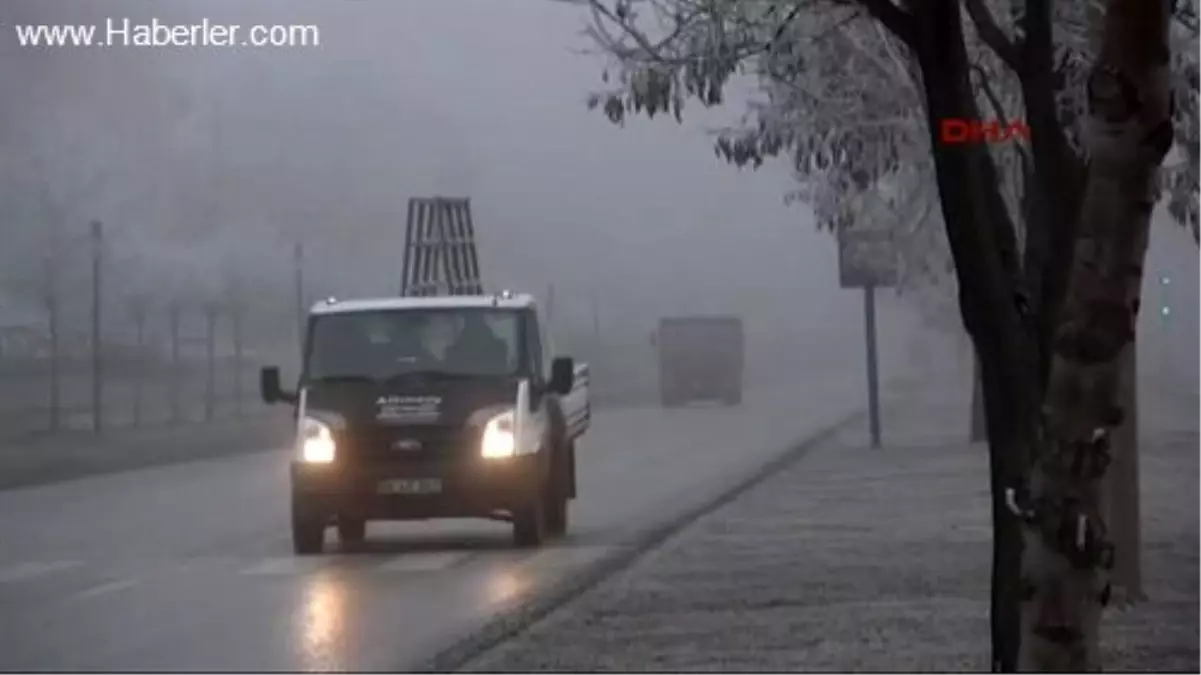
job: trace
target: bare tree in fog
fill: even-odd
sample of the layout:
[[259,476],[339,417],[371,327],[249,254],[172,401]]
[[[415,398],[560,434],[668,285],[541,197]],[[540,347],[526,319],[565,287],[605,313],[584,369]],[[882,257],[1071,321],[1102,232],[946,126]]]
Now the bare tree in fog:
[[[1093,57],[1070,40],[1058,46],[1052,41],[1052,20],[1087,25],[1088,16],[1053,17],[1050,3],[1032,2],[1021,19],[1022,42],[1008,41],[983,2],[968,3],[978,34],[976,41],[963,34],[958,3],[935,3],[906,12],[885,0],[816,6],[789,3],[698,5],[687,1],[654,4],[593,0],[594,36],[618,62],[619,86],[595,97],[589,102],[619,124],[629,113],[673,114],[678,118],[686,96],[698,99],[706,107],[722,103],[721,93],[730,76],[748,66],[777,89],[780,82],[802,91],[802,107],[821,108],[831,88],[828,80],[866,77],[863,68],[855,68],[857,47],[872,28],[864,26],[863,13],[886,31],[876,31],[882,44],[867,53],[879,57],[903,54],[907,66],[897,70],[921,72],[923,103],[943,219],[956,264],[961,312],[981,359],[988,413],[995,538],[993,579],[993,669],[1010,670],[1018,666],[1021,527],[1005,495],[1025,488],[1031,453],[1071,447],[1073,437],[1065,430],[1043,427],[1057,444],[1039,447],[1038,401],[1048,384],[1054,357],[1069,380],[1080,373],[1067,363],[1083,360],[1052,349],[1070,328],[1057,313],[1065,296],[1075,243],[1071,225],[1084,198],[1083,160],[1071,151],[1076,126],[1083,119],[1082,98],[1071,101]],[[819,215],[841,227],[849,217],[878,218],[879,213],[863,212],[857,197],[901,180],[898,146],[903,147],[905,126],[896,122],[869,130],[840,134],[845,127],[835,122],[774,128],[760,115],[758,125],[735,139],[718,140],[718,152],[740,164],[761,163],[763,156],[788,151],[804,179],[812,156],[823,181],[833,179],[834,202],[850,211],[841,220],[820,198],[808,195]],[[1037,583],[1027,606],[1058,611],[1070,638],[1058,641],[1045,638],[1049,613],[1026,614],[1022,655],[1027,668],[1096,666],[1095,625],[1080,619],[1096,604],[1086,593],[1068,596],[1053,592],[1066,579],[1037,564],[1048,557],[1025,558],[1026,572]],[[1025,113],[1035,131],[1033,153],[1015,155],[1020,172],[999,170],[997,158],[982,146],[950,148],[937,142],[939,120],[981,118],[980,109],[991,105],[996,116],[1006,114],[979,55],[993,56],[1018,75]],[[905,94],[913,89],[868,80],[845,88],[862,100],[873,92],[895,97],[869,109],[905,108]],[[1133,70],[1127,77],[1155,77],[1139,69],[1138,52],[1121,50],[1122,32],[1112,32],[1106,67]],[[1026,546],[1068,557],[1067,543],[1042,537],[1036,523],[1026,530]],[[1121,149],[1138,166],[1157,167],[1172,141],[1171,126],[1163,149]],[[1177,118],[1176,141],[1195,140],[1195,86],[1191,92],[1193,120]],[[1007,199],[1001,187],[1021,176],[1026,200]],[[1065,483],[1040,483],[1041,498],[1064,499]],[[1143,228],[1146,222],[1115,204],[1111,213],[1128,213],[1122,225]],[[1131,85],[1157,95],[1155,80],[1135,80]],[[1120,419],[1092,419],[1099,430],[1120,426]],[[1056,410],[1067,419],[1088,411],[1070,406]],[[1195,197],[1196,182],[1169,184]],[[1093,392],[1110,401],[1117,391],[1111,386]],[[1192,225],[1196,218],[1173,208],[1173,215]],[[1125,299],[1121,285],[1112,286],[1114,302]],[[1101,239],[1118,236],[1118,229],[1092,233]],[[1094,321],[1093,337],[1101,340],[1106,328]],[[1113,11],[1137,14],[1133,7],[1113,4]],[[1169,33],[1142,36],[1154,44]],[[658,22],[658,32],[645,29],[647,19]],[[864,164],[862,146],[875,145]],[[1072,285],[1072,294],[1098,287]],[[1096,575],[1099,562],[1091,558],[1087,568]],[[973,68],[985,75],[972,86]],[[1018,224],[1026,223],[1023,249]],[[1047,464],[1034,464],[1045,479]],[[1066,109],[1055,100],[1061,93],[1067,100]]]

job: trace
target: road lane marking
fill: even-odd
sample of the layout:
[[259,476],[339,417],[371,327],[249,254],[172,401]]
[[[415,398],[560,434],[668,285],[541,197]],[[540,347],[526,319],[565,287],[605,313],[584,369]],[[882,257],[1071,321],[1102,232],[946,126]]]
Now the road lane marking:
[[15,583],[81,566],[83,563],[79,561],[52,561],[50,562],[30,562],[24,563],[0,570],[0,583]]
[[135,580],[129,579],[110,582],[99,585],[86,590],[76,595],[77,600],[84,600],[93,598],[131,588],[139,583]]
[[402,554],[395,558],[374,568],[374,569],[385,572],[431,572],[444,570],[463,560],[471,554],[464,552],[436,552],[427,553]]

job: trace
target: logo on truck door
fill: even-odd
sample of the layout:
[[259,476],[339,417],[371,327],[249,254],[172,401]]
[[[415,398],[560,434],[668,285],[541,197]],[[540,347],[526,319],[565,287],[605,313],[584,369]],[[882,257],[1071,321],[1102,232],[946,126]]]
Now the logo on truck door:
[[437,396],[402,396],[391,395],[378,397],[376,401],[377,409],[376,420],[382,422],[407,423],[426,423],[435,422],[439,420],[442,398]]

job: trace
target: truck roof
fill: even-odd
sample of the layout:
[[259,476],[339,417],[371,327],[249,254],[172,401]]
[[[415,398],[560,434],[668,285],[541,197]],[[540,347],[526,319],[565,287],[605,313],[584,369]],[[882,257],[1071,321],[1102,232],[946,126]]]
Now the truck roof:
[[523,309],[535,306],[535,298],[529,294],[516,294],[506,295],[496,294],[489,295],[358,298],[343,300],[334,299],[321,301],[311,306],[310,313],[316,315],[395,310],[420,309],[491,308]]

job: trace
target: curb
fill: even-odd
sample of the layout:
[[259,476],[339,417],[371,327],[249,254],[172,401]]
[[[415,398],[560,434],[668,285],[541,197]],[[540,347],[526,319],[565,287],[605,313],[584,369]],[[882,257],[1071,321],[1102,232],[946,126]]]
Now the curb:
[[800,461],[813,449],[866,416],[866,410],[856,410],[817,430],[704,502],[673,517],[666,522],[638,536],[632,541],[566,579],[561,580],[517,606],[503,611],[466,636],[404,670],[411,672],[455,672],[470,661],[520,633],[555,610],[572,601],[603,581],[626,568],[688,526],[733,501],[774,475]]

